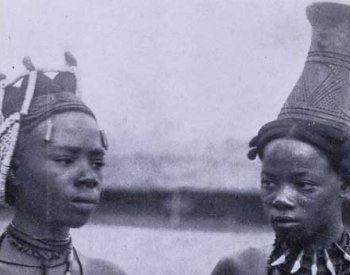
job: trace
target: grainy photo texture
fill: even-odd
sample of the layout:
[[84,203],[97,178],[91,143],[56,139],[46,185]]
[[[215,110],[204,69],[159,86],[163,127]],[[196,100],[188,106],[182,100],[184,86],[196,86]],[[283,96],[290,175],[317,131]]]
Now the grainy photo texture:
[[47,1],[0,0],[0,217],[0,274],[61,275],[101,274],[174,275],[227,275],[350,274],[349,199],[350,195],[350,5],[347,1],[229,0],[218,1],[190,0],[165,1],[155,0],[105,0]]

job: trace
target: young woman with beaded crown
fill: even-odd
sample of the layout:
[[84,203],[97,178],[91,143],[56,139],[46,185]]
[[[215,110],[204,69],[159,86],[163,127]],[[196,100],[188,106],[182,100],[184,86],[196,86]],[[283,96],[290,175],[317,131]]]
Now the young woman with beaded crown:
[[[26,72],[12,81],[6,81],[6,75],[0,75],[2,93],[1,103],[3,119],[0,129],[0,202],[14,205],[14,218],[0,238],[0,274],[50,274],[54,275],[87,274],[124,274],[118,267],[108,261],[86,257],[75,250],[69,232],[71,228],[79,228],[85,224],[100,198],[102,179],[102,171],[105,151],[107,147],[106,138],[99,129],[94,114],[79,98],[79,85],[75,58],[69,53],[65,53],[66,65],[58,68],[39,69],[34,66],[28,57],[23,60]],[[52,79],[45,75],[46,72],[57,72],[56,78]],[[20,88],[13,85],[22,78]]]
[[312,40],[309,54],[302,74],[283,107],[277,119],[264,125],[250,143],[249,159],[254,159],[258,155],[262,163],[261,176],[261,197],[264,209],[275,231],[275,243],[270,249],[250,248],[237,255],[226,257],[219,262],[211,275],[256,274],[286,275],[291,274],[310,274],[314,275],[329,274],[350,274],[350,235],[344,226],[342,218],[342,202],[350,198],[350,83],[349,79],[350,69],[350,6],[336,3],[315,3],[307,8],[307,16],[312,26]]

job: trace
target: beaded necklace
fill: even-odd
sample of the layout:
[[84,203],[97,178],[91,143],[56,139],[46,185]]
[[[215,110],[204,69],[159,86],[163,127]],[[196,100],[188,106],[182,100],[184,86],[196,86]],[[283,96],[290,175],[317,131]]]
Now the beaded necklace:
[[[75,249],[72,245],[71,237],[60,240],[51,240],[34,236],[28,233],[11,223],[0,237],[0,247],[5,238],[15,249],[39,260],[41,264],[37,265],[22,264],[8,261],[0,260],[1,263],[18,266],[41,269],[43,275],[47,274],[48,269],[55,268],[61,266],[66,265],[64,275],[71,275],[72,269],[72,264],[75,258],[79,266],[80,275],[84,274],[81,262]],[[50,261],[59,259],[63,257],[66,259],[62,262],[54,265],[49,263]]]
[[[302,275],[306,274],[317,275],[330,274],[335,275],[346,274],[350,274],[350,235],[348,232],[344,232],[341,237],[340,241],[331,244],[328,248],[315,250],[309,249],[304,249],[301,247],[289,247],[284,243],[276,239],[273,250],[269,257],[267,270],[269,275],[276,274],[284,274],[282,275],[293,274]],[[280,273],[273,273],[276,271]]]

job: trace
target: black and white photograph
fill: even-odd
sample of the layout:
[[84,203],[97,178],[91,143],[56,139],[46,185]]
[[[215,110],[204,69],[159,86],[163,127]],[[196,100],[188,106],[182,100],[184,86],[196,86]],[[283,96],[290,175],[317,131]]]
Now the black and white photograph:
[[0,274],[49,275],[350,275],[350,3],[344,0],[100,0],[50,1],[0,0]]

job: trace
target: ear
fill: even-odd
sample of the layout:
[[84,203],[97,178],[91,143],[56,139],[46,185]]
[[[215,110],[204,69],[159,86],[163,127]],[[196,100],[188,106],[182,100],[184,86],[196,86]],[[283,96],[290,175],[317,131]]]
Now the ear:
[[344,183],[341,183],[340,189],[340,193],[339,194],[342,199],[346,200],[350,200],[350,183],[346,182],[342,182]]

